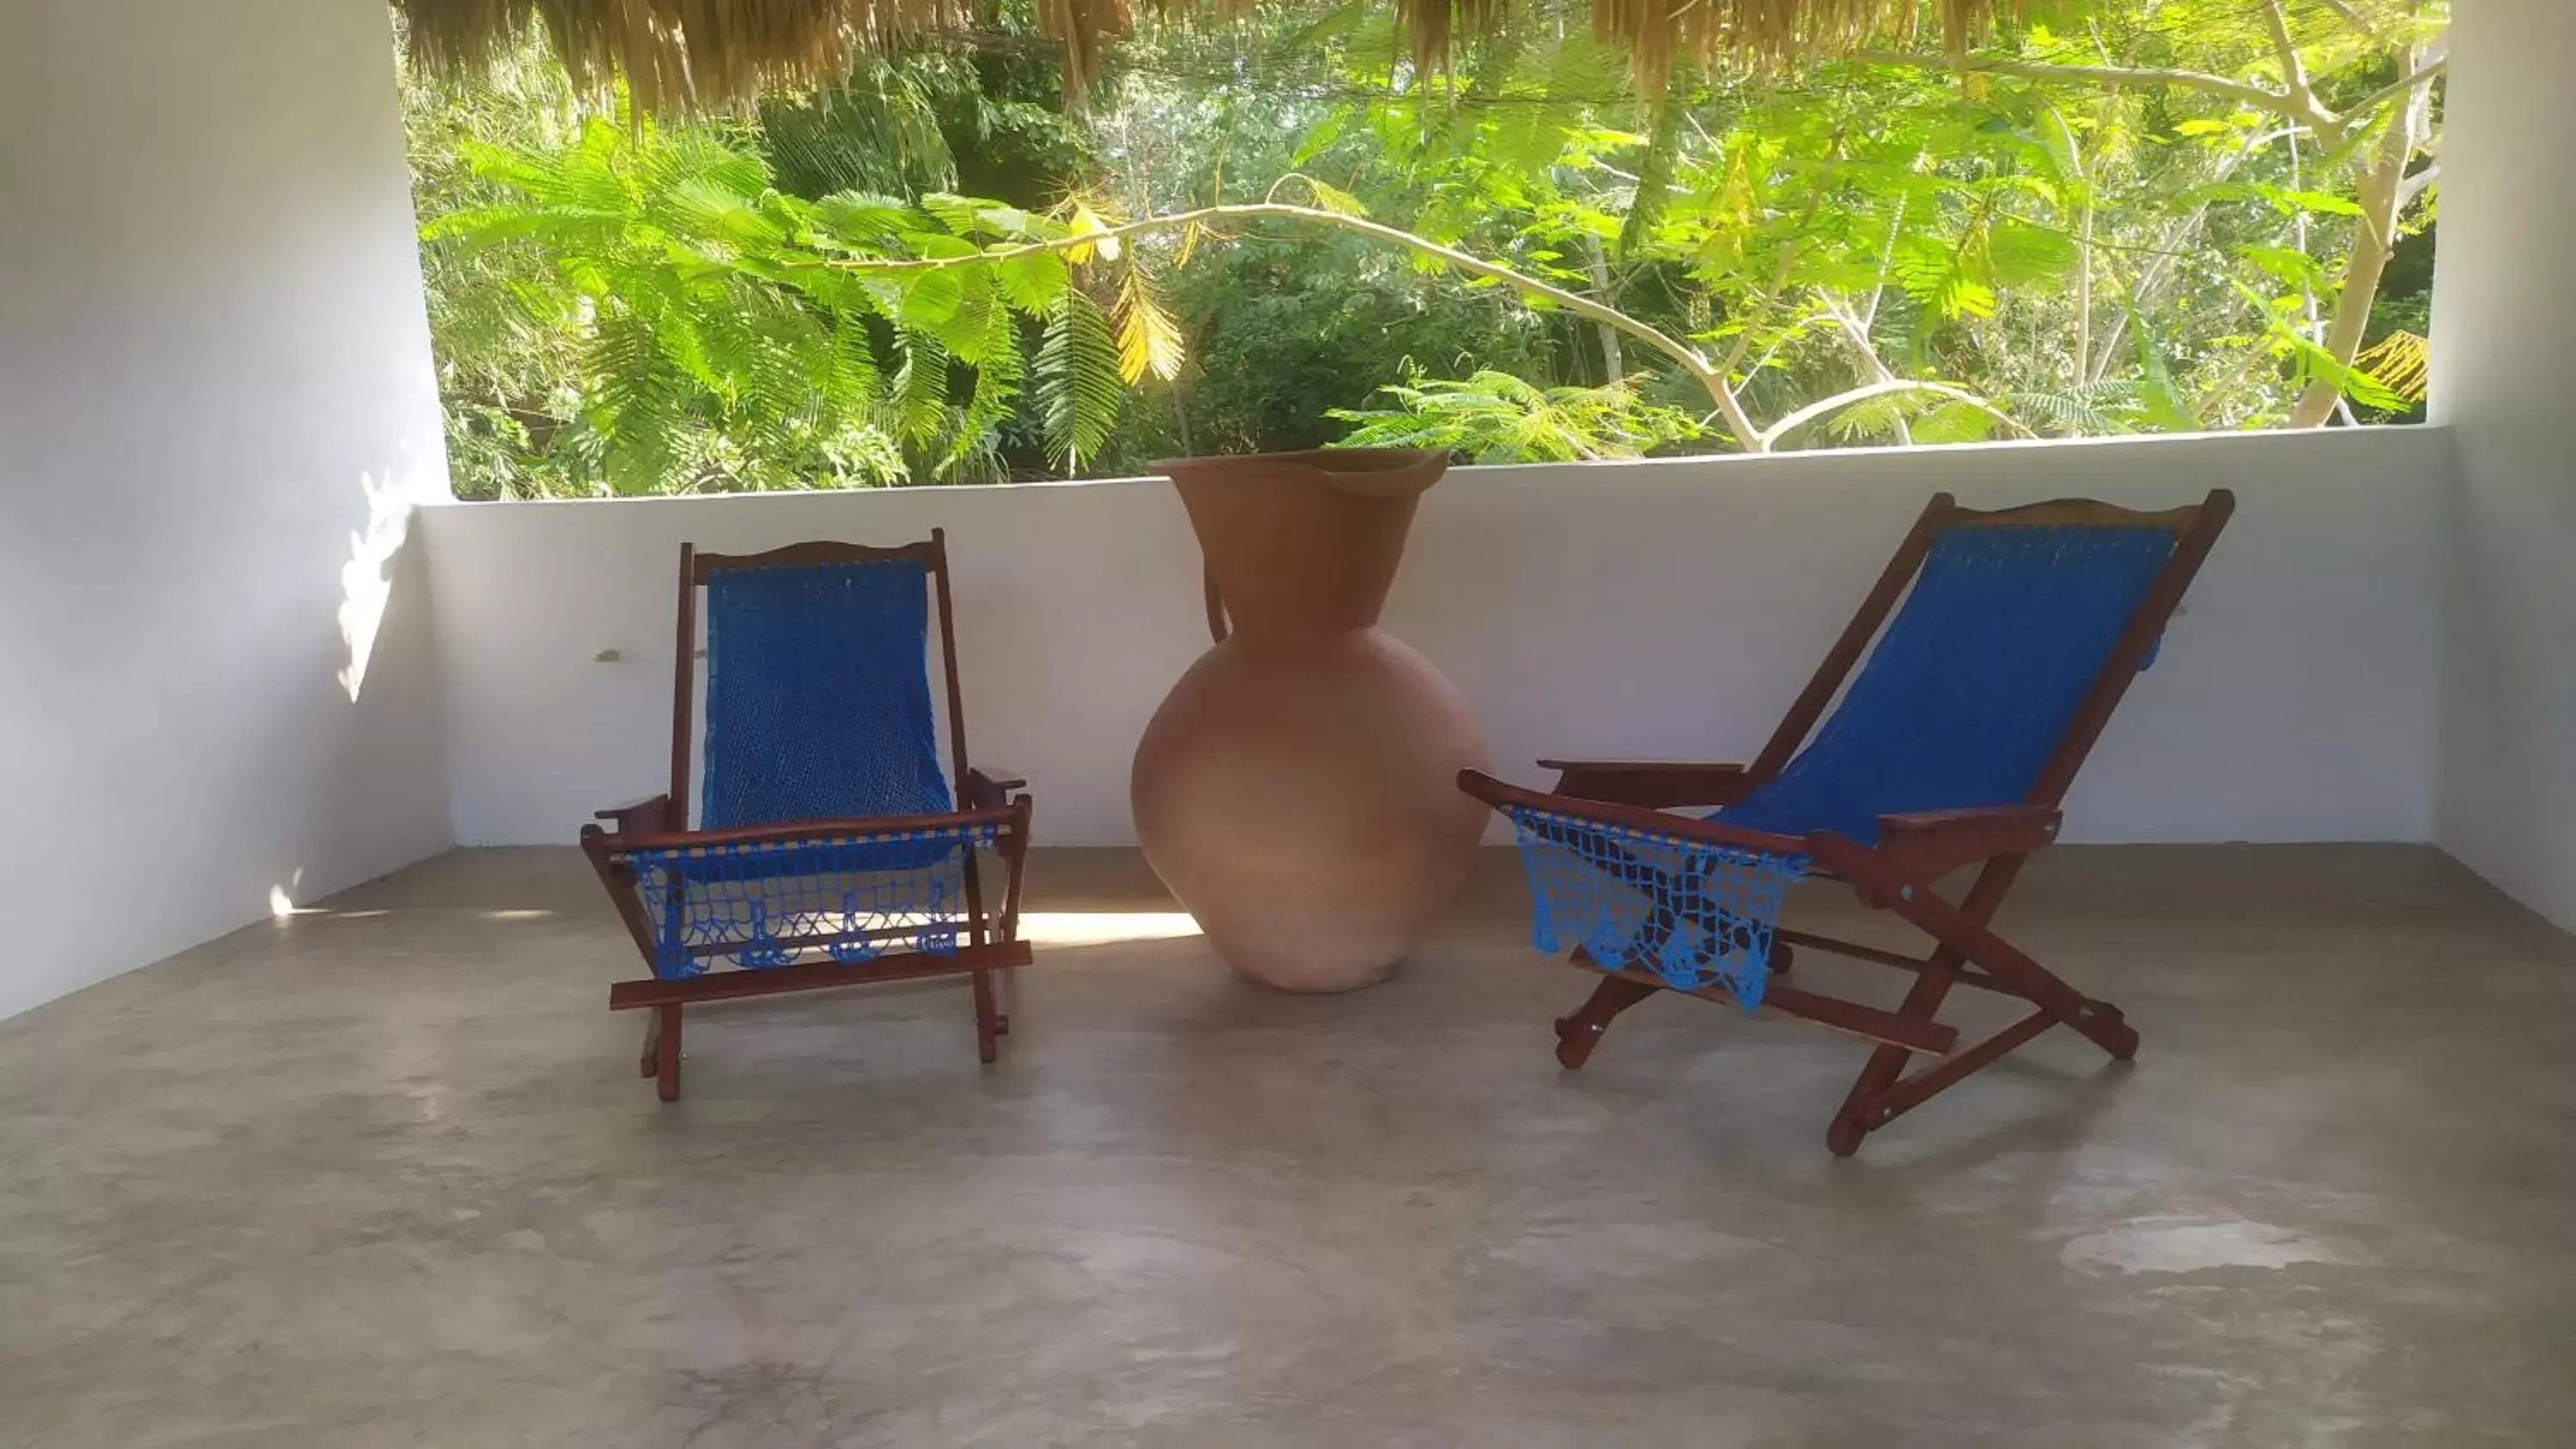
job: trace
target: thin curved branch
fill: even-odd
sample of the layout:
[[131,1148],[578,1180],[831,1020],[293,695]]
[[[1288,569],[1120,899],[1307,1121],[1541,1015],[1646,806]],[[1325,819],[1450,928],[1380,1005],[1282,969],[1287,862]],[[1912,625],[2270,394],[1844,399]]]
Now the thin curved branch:
[[1937,52],[1862,51],[1850,57],[1856,62],[1946,71],[1964,74],[1992,74],[2032,80],[2089,85],[2117,89],[2136,89],[2170,87],[2194,90],[2234,100],[2302,124],[2330,126],[2338,119],[2311,99],[2303,110],[2297,97],[2212,73],[2177,68],[2069,65]]
[[2337,122],[2334,133],[2338,140],[2366,122],[2383,107],[2395,100],[2406,97],[2446,71],[2447,56],[2430,60],[2373,93],[2347,110]]
[[1805,406],[1778,421],[1764,436],[1765,447],[1755,451],[1767,451],[1794,430],[1833,412],[1876,397],[1905,392],[1926,392],[1944,396],[1977,408],[2024,437],[2038,437],[2033,430],[1978,395],[1947,384],[1926,381],[1891,379],[1847,391]]

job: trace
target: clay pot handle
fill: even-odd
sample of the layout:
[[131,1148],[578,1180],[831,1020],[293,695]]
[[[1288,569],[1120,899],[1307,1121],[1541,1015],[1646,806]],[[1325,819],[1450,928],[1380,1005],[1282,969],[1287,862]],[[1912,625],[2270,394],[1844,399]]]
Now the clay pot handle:
[[1221,644],[1229,637],[1230,629],[1223,599],[1213,567],[1203,562],[1204,593],[1207,621],[1213,642]]

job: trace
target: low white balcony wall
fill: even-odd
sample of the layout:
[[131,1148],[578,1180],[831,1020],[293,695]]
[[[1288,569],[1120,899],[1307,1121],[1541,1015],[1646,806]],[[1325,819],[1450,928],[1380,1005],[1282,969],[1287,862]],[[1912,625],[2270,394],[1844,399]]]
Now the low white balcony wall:
[[[2240,510],[2150,670],[2106,735],[2070,802],[2069,838],[2092,841],[2419,841],[2431,837],[2436,783],[2443,509],[2453,458],[2441,429],[2378,430],[1461,470],[1426,495],[1386,622],[1454,679],[1485,723],[1502,774],[1531,781],[1538,754],[1744,759],[1756,751],[1930,494],[1947,489],[1973,507],[2079,495],[2162,508],[2224,485],[2239,493]],[[1129,844],[1128,763],[1136,738],[1169,685],[1205,645],[1196,545],[1168,483],[1126,480],[1062,485],[439,507],[425,512],[457,838],[464,844],[568,843],[594,808],[657,790],[667,775],[676,555],[681,543],[739,553],[817,537],[892,544],[948,530],[973,756],[1031,776],[1044,843]]]

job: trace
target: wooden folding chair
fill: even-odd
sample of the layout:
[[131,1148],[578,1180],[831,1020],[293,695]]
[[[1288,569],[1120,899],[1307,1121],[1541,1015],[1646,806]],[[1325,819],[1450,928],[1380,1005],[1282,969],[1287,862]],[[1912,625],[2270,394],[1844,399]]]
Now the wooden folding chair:
[[[681,551],[669,793],[602,811],[580,841],[653,975],[611,986],[611,1009],[651,1009],[640,1066],[667,1102],[679,1097],[682,1009],[689,1003],[954,975],[971,976],[980,1060],[991,1064],[1010,1025],[999,1004],[995,973],[1032,961],[1016,929],[1032,805],[1018,776],[969,766],[943,530],[927,541],[889,549],[819,541],[741,557]],[[951,774],[942,773],[926,642],[935,597]],[[700,590],[707,594],[705,730],[698,750],[694,698]],[[1001,860],[1008,879],[997,910],[987,899],[980,856]],[[692,828],[687,807],[694,772],[703,779],[698,826]]]
[[[1937,495],[1753,764],[1541,760],[1560,774],[1554,793],[1524,790],[1469,770],[1460,786],[1513,818],[1538,904],[1538,943],[1607,972],[1581,1009],[1557,1023],[1559,1062],[1581,1068],[1616,1015],[1661,990],[1772,1008],[1879,1043],[1826,1133],[1831,1151],[1848,1157],[1869,1134],[2059,1024],[2071,1027],[2122,1061],[2133,1057],[2139,1039],[2118,1008],[2080,993],[1994,931],[1992,921],[2026,859],[2057,838],[2063,797],[2134,677],[2151,662],[2165,628],[2234,509],[2224,490],[2193,506],[2149,514],[2079,499],[1980,513]],[[1804,874],[1839,879],[1932,938],[1919,957],[1776,926],[1784,886]],[[1782,980],[1801,946],[1911,972],[1912,987],[1894,1009],[1795,987]],[[2019,1000],[2032,1009],[2012,1026],[1967,1047],[1936,1015],[1952,987],[1963,985]],[[1981,867],[1955,902],[1934,890],[1946,873]],[[1716,806],[1706,819],[1667,812]],[[1913,1056],[1939,1059],[1908,1076]]]

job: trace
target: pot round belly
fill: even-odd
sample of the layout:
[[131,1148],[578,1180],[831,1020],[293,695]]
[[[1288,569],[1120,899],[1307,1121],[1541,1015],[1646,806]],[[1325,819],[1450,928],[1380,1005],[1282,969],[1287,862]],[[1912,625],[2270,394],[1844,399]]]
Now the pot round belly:
[[1385,979],[1463,883],[1485,820],[1483,808],[1454,787],[1459,769],[1487,765],[1485,744],[1461,696],[1420,654],[1376,626],[1421,492],[1440,478],[1445,456],[1408,450],[1328,450],[1312,453],[1169,461],[1155,467],[1175,480],[1204,551],[1224,637],[1184,675],[1147,726],[1130,780],[1137,827],[1148,861],[1231,966],[1253,980],[1295,992],[1350,991]]

